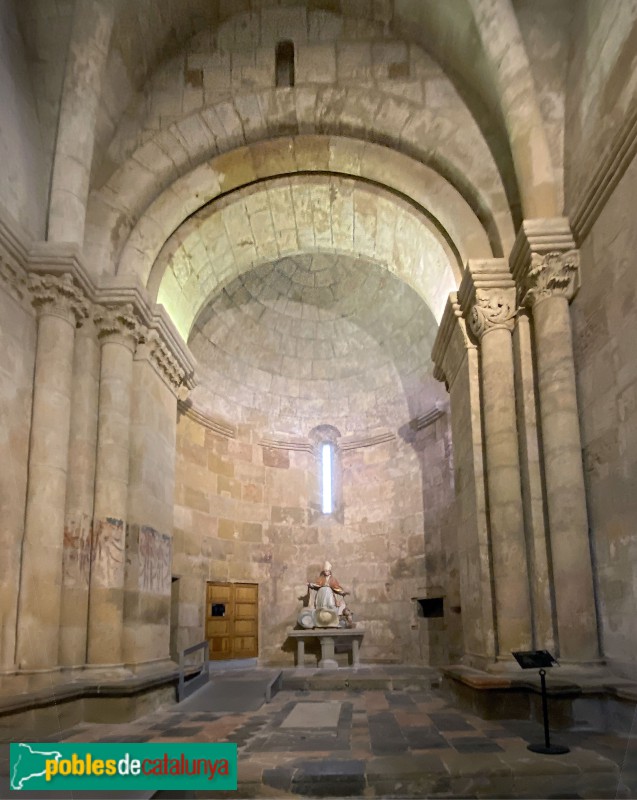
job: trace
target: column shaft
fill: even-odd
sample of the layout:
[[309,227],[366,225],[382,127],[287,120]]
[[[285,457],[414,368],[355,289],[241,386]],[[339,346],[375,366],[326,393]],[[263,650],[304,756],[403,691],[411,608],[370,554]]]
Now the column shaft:
[[560,656],[567,660],[592,660],[598,656],[593,584],[577,401],[568,297],[557,293],[544,296],[534,303],[533,309],[540,401],[543,449],[559,647]]
[[61,594],[65,507],[76,313],[80,304],[79,293],[69,277],[34,276],[32,286],[39,309],[38,332],[35,363],[33,405],[31,427],[27,497],[18,604],[18,629],[16,660],[21,669],[49,668],[57,665]]
[[100,346],[96,339],[93,323],[89,322],[80,328],[76,336],[74,366],[73,391],[71,401],[71,426],[67,485],[61,621],[59,651],[61,664],[67,666],[85,664],[93,507],[95,484],[95,472],[100,361]]
[[542,480],[537,411],[537,396],[532,353],[532,338],[529,313],[525,308],[518,312],[513,338],[516,375],[516,404],[520,447],[521,477],[531,594],[534,646],[554,652],[555,648],[552,589],[549,564],[544,495]]
[[510,331],[504,327],[495,327],[484,333],[481,340],[481,367],[488,495],[493,571],[495,590],[498,657],[510,658],[511,651],[530,648],[532,642],[529,585],[526,563],[526,553],[516,418],[512,342]]
[[128,494],[131,393],[135,339],[135,320],[129,311],[119,312],[107,312],[105,319],[97,320],[102,323],[102,338],[94,511],[88,623],[87,663],[95,665],[122,665],[126,526]]

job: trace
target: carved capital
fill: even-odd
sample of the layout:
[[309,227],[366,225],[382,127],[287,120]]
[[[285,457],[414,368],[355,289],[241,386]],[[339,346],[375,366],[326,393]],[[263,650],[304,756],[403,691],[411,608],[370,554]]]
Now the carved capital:
[[512,333],[516,314],[516,304],[515,289],[494,289],[488,290],[476,289],[474,303],[471,309],[468,320],[471,331],[479,339],[492,330],[505,329]]
[[141,331],[140,342],[137,349],[136,359],[149,361],[179,399],[185,400],[190,390],[194,384],[192,375],[187,372],[175,357],[168,346],[163,340],[158,331],[145,328]]
[[48,315],[57,316],[67,321],[75,327],[88,317],[88,304],[83,293],[74,283],[71,275],[66,273],[60,276],[45,274],[30,274],[28,278],[28,288],[31,294],[32,303],[36,309],[39,316]]
[[96,309],[94,319],[98,337],[101,343],[114,342],[122,345],[134,352],[143,330],[135,313],[131,303],[115,306],[101,306]]
[[574,249],[564,252],[554,251],[542,254],[531,252],[531,264],[527,277],[527,289],[525,301],[530,306],[550,296],[563,296],[570,302],[574,295],[577,288],[577,281],[579,274],[579,251]]
[[510,256],[510,268],[517,285],[519,294],[519,305],[531,307],[538,302],[551,296],[561,296],[570,301],[579,287],[579,256],[567,218],[552,218],[523,220]]

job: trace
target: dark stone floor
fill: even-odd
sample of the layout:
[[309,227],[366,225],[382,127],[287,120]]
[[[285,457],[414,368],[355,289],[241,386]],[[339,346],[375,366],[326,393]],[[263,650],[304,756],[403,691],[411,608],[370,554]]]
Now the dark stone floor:
[[[186,713],[178,706],[164,708],[128,724],[82,724],[51,737],[50,741],[111,742],[228,741],[238,744],[239,786],[237,793],[202,792],[189,797],[342,797],[584,798],[619,797],[637,798],[637,741],[630,737],[591,731],[553,733],[554,740],[571,748],[569,755],[545,756],[528,751],[527,744],[544,741],[541,724],[517,720],[485,720],[455,707],[439,690],[407,685],[400,689],[349,689],[280,691],[270,702],[253,711],[221,712],[197,711],[193,702]],[[308,723],[296,728],[283,724],[299,703]],[[314,719],[321,719],[321,706],[330,704],[339,711],[332,724],[314,724]],[[183,794],[163,792],[156,797],[187,797]],[[29,797],[25,791],[15,797]]]

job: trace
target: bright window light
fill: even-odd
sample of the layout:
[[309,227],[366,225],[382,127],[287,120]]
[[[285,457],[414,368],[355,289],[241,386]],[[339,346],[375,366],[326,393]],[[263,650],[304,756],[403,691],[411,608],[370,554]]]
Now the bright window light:
[[326,514],[332,513],[333,509],[332,486],[332,456],[330,444],[323,444],[321,449],[322,467],[322,512]]

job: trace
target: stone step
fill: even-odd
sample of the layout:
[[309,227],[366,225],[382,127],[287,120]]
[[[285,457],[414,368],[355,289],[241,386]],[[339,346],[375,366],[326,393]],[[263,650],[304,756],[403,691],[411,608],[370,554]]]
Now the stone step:
[[[527,798],[549,797],[556,798],[630,798],[631,794],[621,781],[617,765],[593,752],[576,748],[566,756],[541,756],[534,753],[497,755],[487,753],[475,754],[448,753],[441,757],[430,754],[374,757],[368,760],[332,757],[297,761],[272,768],[239,762],[239,780],[237,793],[215,792],[215,798],[319,797],[342,798],[415,798],[504,797]],[[193,793],[191,797],[203,797],[204,793]]]
[[282,687],[282,671],[277,669],[251,669],[246,671],[233,670],[223,674],[217,671],[212,674],[208,683],[173,708],[175,712],[202,711],[233,713],[258,710],[265,702],[269,702]]
[[393,674],[375,669],[366,670],[362,669],[314,670],[300,669],[283,671],[282,689],[292,691],[376,690],[383,691],[398,691],[408,689],[415,691],[422,691],[440,687],[441,676],[437,670],[425,668],[406,674]]

